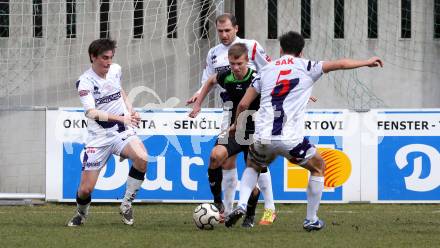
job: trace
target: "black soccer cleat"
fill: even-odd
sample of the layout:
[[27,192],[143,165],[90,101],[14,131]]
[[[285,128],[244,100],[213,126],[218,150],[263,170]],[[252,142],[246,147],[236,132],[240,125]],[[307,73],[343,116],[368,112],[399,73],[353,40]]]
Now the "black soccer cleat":
[[246,228],[250,228],[254,227],[254,223],[255,215],[250,215],[252,216],[246,215],[243,221],[242,226],[242,227]]
[[246,214],[246,212],[243,208],[239,207],[236,208],[236,209],[232,211],[229,215],[225,217],[225,226],[229,228],[230,227],[231,227],[241,218]]
[[66,226],[70,227],[74,227],[83,225],[85,223],[86,217],[86,216],[78,211],[76,211],[75,215],[67,222]]

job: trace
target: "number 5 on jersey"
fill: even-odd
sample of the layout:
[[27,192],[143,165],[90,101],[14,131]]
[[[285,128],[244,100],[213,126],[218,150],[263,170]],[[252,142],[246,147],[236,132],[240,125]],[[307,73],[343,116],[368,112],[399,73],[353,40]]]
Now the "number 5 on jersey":
[[285,116],[283,106],[284,101],[292,89],[296,87],[299,82],[299,78],[292,79],[288,79],[288,77],[292,72],[292,70],[281,70],[277,78],[276,84],[271,93],[272,98],[271,101],[275,111],[273,126],[272,131],[272,135],[281,135],[282,130],[283,126],[284,116]]

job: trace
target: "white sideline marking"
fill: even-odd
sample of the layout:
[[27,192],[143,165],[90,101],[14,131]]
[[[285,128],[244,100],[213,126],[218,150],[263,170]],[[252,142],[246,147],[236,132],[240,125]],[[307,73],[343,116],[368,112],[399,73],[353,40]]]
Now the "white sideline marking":
[[350,213],[348,214],[358,213],[358,212],[350,210],[331,210],[326,212],[335,213]]

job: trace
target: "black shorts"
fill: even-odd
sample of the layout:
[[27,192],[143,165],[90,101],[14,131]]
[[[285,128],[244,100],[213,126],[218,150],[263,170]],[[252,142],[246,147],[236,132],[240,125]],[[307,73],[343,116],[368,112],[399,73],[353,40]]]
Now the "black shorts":
[[228,154],[228,158],[237,154],[241,152],[243,152],[244,157],[244,161],[246,162],[248,154],[249,145],[241,145],[236,141],[235,137],[228,137],[227,143],[225,145],[225,142],[219,142],[219,137],[216,141],[215,145],[220,145],[224,146],[227,150]]

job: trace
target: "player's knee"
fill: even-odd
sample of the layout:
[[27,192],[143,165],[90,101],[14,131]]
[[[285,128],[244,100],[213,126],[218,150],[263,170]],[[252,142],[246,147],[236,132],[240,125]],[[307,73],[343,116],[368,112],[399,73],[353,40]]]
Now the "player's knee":
[[312,175],[318,175],[322,176],[324,175],[325,167],[325,163],[321,156],[317,154],[312,158],[310,160],[311,168],[310,172],[311,170]]
[[93,191],[93,187],[92,187],[88,185],[81,185],[78,191],[78,195],[82,198],[87,197],[91,195]]
[[140,155],[139,159],[140,163],[144,164],[146,167],[148,160],[148,155],[146,153],[142,153],[144,154]]
[[135,166],[136,164],[136,169],[141,170],[139,171],[145,172],[147,167],[148,157],[146,153],[140,153],[142,154],[138,154],[134,160]]
[[224,161],[227,156],[227,151],[226,153],[221,150],[220,148],[216,147],[212,150],[212,151],[210,155],[210,168],[213,169],[220,167]]
[[211,153],[210,158],[210,163],[209,167],[212,169],[214,169],[220,167],[220,164],[221,166],[219,159],[220,161],[220,157],[215,153]]

